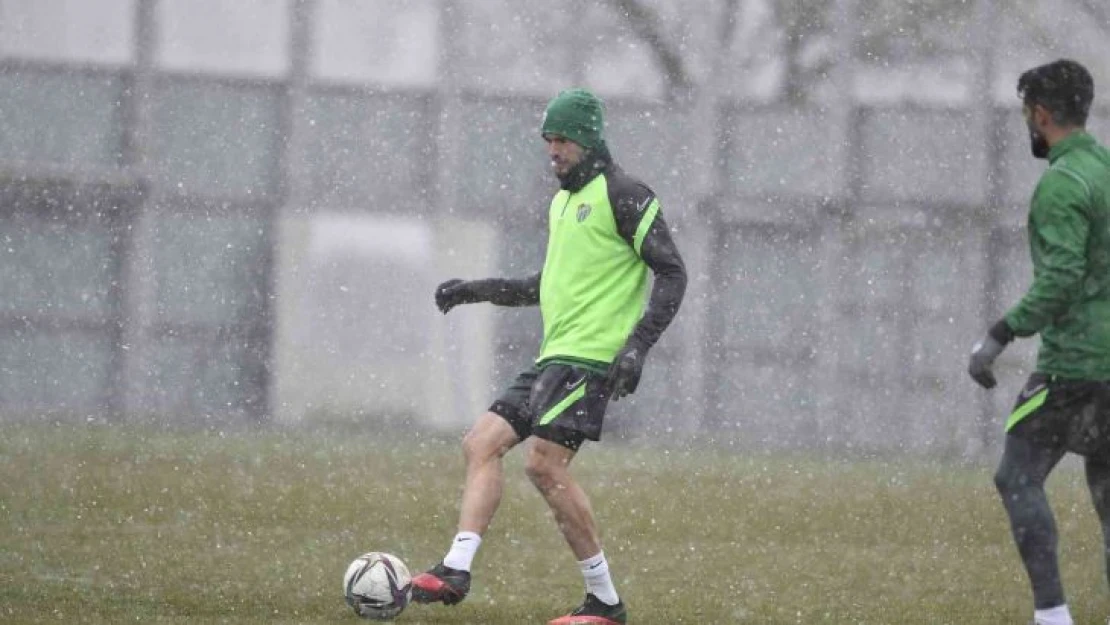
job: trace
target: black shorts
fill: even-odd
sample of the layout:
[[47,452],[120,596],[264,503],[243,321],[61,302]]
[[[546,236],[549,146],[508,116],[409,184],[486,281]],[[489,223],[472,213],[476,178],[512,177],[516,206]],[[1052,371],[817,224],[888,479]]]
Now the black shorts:
[[599,441],[608,401],[608,394],[605,387],[605,375],[590,368],[566,364],[553,363],[542,366],[535,366],[521,373],[488,410],[503,417],[512,427],[521,440],[534,436],[551,441],[576,451],[586,439]]
[[1017,436],[1043,447],[1058,448],[1085,456],[1102,456],[1110,454],[1110,382],[1102,381],[1063,379],[1042,373],[1033,373],[1018,396],[1014,409],[1006,423],[1006,434]]

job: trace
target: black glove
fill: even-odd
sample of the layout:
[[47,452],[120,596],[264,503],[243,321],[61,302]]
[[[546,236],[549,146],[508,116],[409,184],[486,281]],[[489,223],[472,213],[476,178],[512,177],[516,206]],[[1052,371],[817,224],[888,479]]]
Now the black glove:
[[458,279],[453,279],[440,284],[435,291],[435,301],[436,305],[441,312],[445,314],[458,304],[472,303],[479,301],[476,296],[471,287],[471,283]]
[[1013,340],[1014,334],[1003,319],[995,324],[984,338],[975,344],[971,352],[968,368],[969,375],[981,386],[987,389],[995,388],[997,382],[991,368],[995,360],[1004,350],[1009,342]]
[[615,401],[626,395],[634,393],[638,385],[642,372],[644,361],[647,354],[647,349],[640,340],[633,336],[629,338],[624,347],[619,351],[608,369],[606,377],[606,388],[611,398]]

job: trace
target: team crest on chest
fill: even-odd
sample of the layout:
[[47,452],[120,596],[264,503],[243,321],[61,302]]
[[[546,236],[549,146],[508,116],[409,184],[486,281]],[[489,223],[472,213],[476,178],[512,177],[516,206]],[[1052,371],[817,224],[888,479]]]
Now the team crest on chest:
[[576,214],[578,223],[584,222],[586,218],[591,214],[592,208],[590,205],[584,203],[579,206]]

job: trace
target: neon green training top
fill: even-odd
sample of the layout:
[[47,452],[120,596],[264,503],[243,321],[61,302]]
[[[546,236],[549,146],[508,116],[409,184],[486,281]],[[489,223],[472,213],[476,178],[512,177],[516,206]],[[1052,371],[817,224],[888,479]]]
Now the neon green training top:
[[537,361],[563,357],[608,363],[612,361],[643,314],[646,302],[648,267],[639,254],[643,239],[659,210],[658,200],[652,195],[644,198],[631,245],[620,234],[610,197],[609,176],[601,172],[575,193],[564,188],[555,195],[549,208],[549,236],[545,261],[540,284],[540,303],[544,329],[544,338]]

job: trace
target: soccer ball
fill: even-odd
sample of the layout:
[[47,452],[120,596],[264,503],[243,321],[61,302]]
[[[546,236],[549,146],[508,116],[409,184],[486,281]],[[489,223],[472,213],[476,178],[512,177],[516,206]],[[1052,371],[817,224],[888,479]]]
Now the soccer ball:
[[405,564],[396,556],[382,552],[369,552],[360,556],[350,563],[344,575],[343,583],[346,602],[360,617],[380,621],[391,620],[400,614],[411,600],[411,575]]

